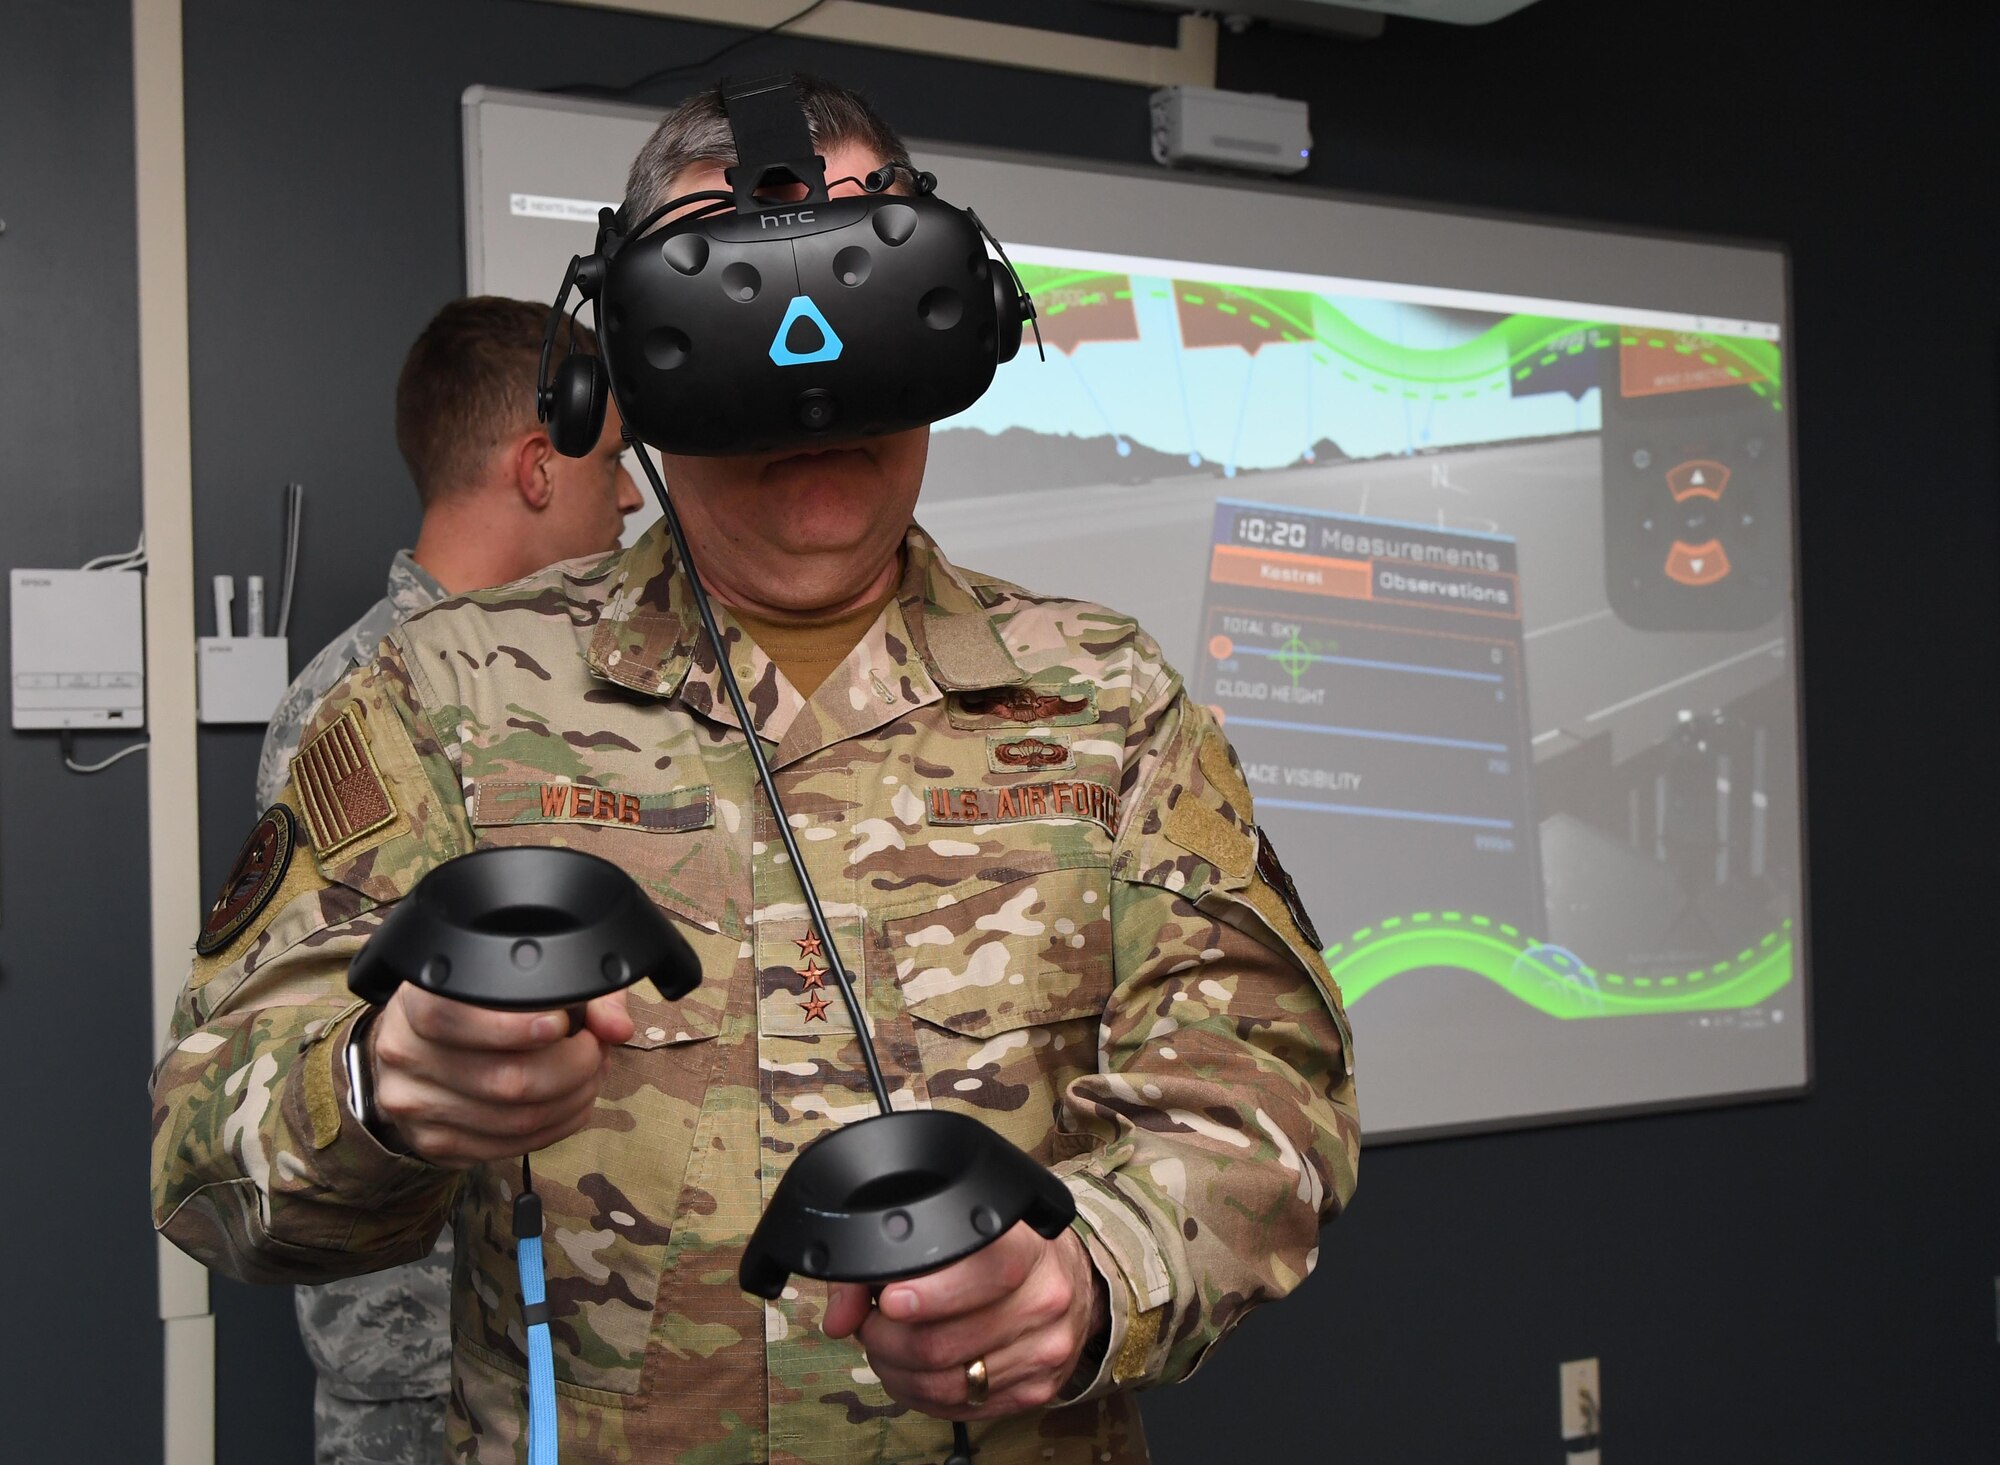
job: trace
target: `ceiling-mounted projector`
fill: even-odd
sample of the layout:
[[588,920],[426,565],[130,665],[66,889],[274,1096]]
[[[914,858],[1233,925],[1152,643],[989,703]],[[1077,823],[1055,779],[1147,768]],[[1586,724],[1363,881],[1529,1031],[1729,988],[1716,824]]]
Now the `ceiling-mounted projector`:
[[1154,91],[1151,97],[1151,146],[1154,159],[1162,165],[1227,167],[1273,173],[1296,173],[1310,162],[1311,144],[1307,104],[1275,96],[1175,85]]

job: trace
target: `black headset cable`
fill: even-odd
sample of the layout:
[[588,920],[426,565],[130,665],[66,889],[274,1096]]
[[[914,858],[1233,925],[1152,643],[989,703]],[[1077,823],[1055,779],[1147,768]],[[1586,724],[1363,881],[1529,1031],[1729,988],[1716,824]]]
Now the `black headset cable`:
[[888,1116],[893,1110],[867,1022],[827,922],[813,882],[804,861],[729,656],[668,490],[645,445],[626,426],[623,437],[637,456],[659,502],[704,629],[713,648],[724,687],[741,726],[762,787],[771,806],[773,817],[804,896],[812,928],[824,949],[825,958],[852,1022],[873,1094],[881,1113]]

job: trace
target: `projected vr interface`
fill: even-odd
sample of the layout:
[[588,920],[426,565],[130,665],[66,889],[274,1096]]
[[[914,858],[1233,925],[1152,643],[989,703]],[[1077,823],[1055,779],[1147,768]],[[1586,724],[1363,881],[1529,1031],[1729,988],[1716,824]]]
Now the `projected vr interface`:
[[[1775,250],[1460,216],[1138,171],[920,146],[914,158],[980,207],[1029,287],[1049,349],[1047,365],[1005,364],[976,406],[934,425],[920,518],[962,560],[1045,592],[1094,598],[1140,618],[1224,723],[1246,764],[1276,765],[1275,799],[1511,820],[1512,832],[1329,810],[1262,809],[1354,1004],[1371,1137],[1800,1089],[1807,1075],[1791,568],[1792,471],[1783,378],[1784,262]],[[1217,519],[1221,500],[1404,543],[1415,528],[1443,537],[1400,574],[1492,573],[1435,561],[1436,548],[1511,550],[1519,597],[1510,623],[1459,597],[1417,608],[1277,587],[1258,612],[1297,631],[1310,654],[1467,670],[1412,654],[1455,625],[1518,660],[1498,684],[1317,661],[1298,668],[1301,695],[1324,689],[1323,706],[1224,698],[1220,678],[1291,684],[1280,637],[1230,633],[1241,663],[1225,671],[1207,653],[1212,615],[1246,611],[1245,586],[1211,579],[1217,547],[1260,548]],[[468,285],[535,295],[557,276],[655,120],[484,92],[468,104]],[[1526,753],[1463,750],[1471,763],[1429,788],[1443,754],[1428,744],[1248,726],[1253,717],[1494,743],[1492,712],[1454,732],[1451,700],[1474,684],[1518,698]],[[1302,552],[1371,563],[1388,557],[1355,543]],[[544,163],[552,117],[566,140],[562,174]],[[1450,859],[1409,853],[1425,841],[1457,840]]]
[[[1012,250],[1057,365],[1040,373],[1001,372],[981,403],[935,430],[924,512],[928,526],[1002,574],[1114,604],[1150,625],[1238,748],[1262,820],[1286,852],[1357,1024],[1375,1133],[1674,1097],[1769,1069],[1799,1015],[1792,936],[1798,906],[1796,729],[1789,671],[1789,479],[1777,327],[1746,324],[1737,332],[1418,303],[1425,291],[1020,245]],[[1061,500],[1044,504],[1013,486],[1055,484]]]

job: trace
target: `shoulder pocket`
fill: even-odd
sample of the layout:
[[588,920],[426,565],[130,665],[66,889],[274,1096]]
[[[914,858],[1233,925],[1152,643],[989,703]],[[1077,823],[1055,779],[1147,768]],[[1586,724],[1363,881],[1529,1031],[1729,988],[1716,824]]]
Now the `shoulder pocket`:
[[1255,823],[1252,797],[1228,741],[1206,710],[1189,703],[1184,706],[1182,725],[1157,777],[1163,811],[1155,832],[1142,832],[1119,866],[1124,878],[1174,891],[1197,908],[1290,955],[1306,972],[1333,1017],[1350,1054],[1351,1034],[1338,987],[1328,972],[1312,922],[1269,840]]
[[454,770],[418,712],[410,690],[390,652],[352,674],[329,695],[314,718],[292,764],[290,803],[294,801],[319,870],[327,878],[385,903],[402,897],[433,867],[473,847]]

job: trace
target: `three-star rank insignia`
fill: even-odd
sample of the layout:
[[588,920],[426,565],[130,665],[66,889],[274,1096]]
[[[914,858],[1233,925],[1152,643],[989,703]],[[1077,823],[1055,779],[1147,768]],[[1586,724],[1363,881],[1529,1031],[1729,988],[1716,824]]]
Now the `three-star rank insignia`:
[[797,969],[802,981],[801,993],[806,999],[800,1004],[805,1014],[805,1021],[827,1021],[825,1014],[829,1003],[824,988],[826,969],[820,966],[817,959],[825,952],[818,934],[814,933],[794,942],[800,949],[803,964]]
[[198,955],[205,957],[225,948],[266,908],[284,880],[297,845],[297,825],[290,808],[280,803],[263,813],[238,854],[220,890],[205,915],[195,946]]

